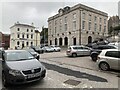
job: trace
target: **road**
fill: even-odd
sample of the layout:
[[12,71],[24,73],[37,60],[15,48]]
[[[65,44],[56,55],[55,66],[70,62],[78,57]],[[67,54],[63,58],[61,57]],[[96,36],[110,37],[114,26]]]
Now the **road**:
[[40,88],[118,88],[118,80],[119,78],[117,76],[118,72],[111,71],[107,72],[105,72],[98,70],[98,69],[95,62],[91,61],[90,57],[86,56],[84,57],[70,58],[66,56],[65,51],[60,52],[46,53],[40,55],[41,59],[40,60],[45,66],[47,70],[46,76],[43,80],[32,83],[21,85],[13,85],[7,88],[8,89],[13,89],[13,88],[17,89],[21,88],[26,90],[32,88],[32,89],[35,88],[35,89]]

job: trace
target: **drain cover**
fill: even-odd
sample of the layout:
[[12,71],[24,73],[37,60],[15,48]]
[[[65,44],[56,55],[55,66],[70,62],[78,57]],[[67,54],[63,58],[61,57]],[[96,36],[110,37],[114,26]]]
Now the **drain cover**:
[[70,79],[68,80],[67,80],[63,83],[71,85],[76,86],[80,83],[82,82],[80,81],[78,81]]

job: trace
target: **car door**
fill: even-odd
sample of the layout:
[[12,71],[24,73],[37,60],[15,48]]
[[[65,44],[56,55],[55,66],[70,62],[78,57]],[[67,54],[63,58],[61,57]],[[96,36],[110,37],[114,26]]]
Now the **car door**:
[[119,67],[120,63],[120,51],[109,51],[105,53],[107,54],[104,56],[107,56],[107,60],[110,66],[110,68],[115,69],[119,70],[118,69],[120,70],[120,65]]
[[83,55],[90,55],[90,49],[86,48],[88,47],[83,47]]
[[77,49],[77,55],[84,55],[83,52],[84,51],[82,46],[78,46]]

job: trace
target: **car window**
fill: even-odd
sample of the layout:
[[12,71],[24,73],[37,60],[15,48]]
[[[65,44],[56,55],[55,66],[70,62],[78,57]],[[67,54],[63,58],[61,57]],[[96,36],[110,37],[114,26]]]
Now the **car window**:
[[75,50],[79,48],[75,47],[73,47],[74,50],[75,48]]
[[29,52],[25,51],[20,51],[22,52],[8,52],[5,54],[6,60],[12,61],[25,60],[29,59],[34,58]]
[[120,58],[120,51],[107,51],[105,55],[106,56],[111,57]]

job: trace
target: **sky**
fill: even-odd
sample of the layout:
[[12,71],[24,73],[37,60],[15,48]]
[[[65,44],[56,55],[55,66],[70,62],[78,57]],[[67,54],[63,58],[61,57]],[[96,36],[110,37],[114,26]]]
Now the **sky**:
[[93,0],[39,0],[41,1],[36,0],[32,1],[34,0],[1,0],[0,3],[0,31],[7,34],[10,34],[10,27],[12,26],[18,21],[23,24],[27,24],[31,25],[31,23],[34,23],[34,26],[41,31],[42,27],[42,26],[47,27],[48,27],[48,23],[47,22],[48,18],[58,13],[58,11],[60,8],[64,8],[65,6],[69,6],[71,7],[75,5],[80,3],[96,9],[104,12],[108,13],[108,17],[115,15],[118,15],[118,1],[120,0],[99,0],[101,1]]

